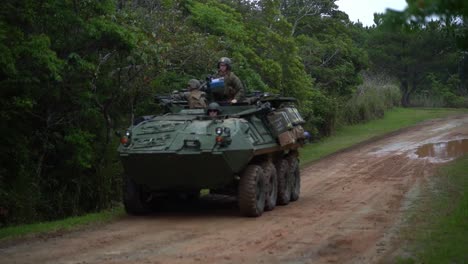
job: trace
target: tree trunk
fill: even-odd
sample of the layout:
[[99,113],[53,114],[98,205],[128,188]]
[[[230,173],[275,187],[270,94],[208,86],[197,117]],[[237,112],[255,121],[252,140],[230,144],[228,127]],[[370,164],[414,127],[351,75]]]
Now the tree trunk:
[[409,101],[409,97],[410,93],[407,80],[402,80],[401,83],[401,87],[400,87],[402,94],[401,101],[401,105],[404,107],[408,107],[410,102]]
[[110,142],[111,142],[113,125],[113,121],[107,109],[107,107],[105,107],[102,112],[103,116],[105,120],[106,128],[106,142],[105,146],[107,147]]

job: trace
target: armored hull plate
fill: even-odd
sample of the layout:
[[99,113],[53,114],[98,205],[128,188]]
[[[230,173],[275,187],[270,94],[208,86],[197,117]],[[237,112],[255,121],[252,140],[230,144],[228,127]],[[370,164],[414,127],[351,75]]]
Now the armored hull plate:
[[[240,166],[247,164],[252,155],[245,151],[232,151],[220,153],[212,152],[193,154],[167,153],[141,153],[120,155],[121,157],[125,171],[137,184],[144,185],[148,188],[155,191],[159,190],[163,191],[168,190],[189,190],[207,188],[218,188],[223,187],[233,182],[236,172],[244,169]],[[245,157],[246,160],[241,161],[236,157]]]

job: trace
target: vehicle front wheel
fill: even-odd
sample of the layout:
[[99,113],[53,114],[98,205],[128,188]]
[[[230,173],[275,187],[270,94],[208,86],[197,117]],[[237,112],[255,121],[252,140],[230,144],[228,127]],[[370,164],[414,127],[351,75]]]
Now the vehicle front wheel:
[[129,177],[125,175],[124,177],[123,196],[123,201],[125,210],[128,214],[135,215],[140,215],[149,213],[151,210],[148,202],[140,186],[139,186]]
[[257,165],[249,165],[245,170],[242,175],[239,184],[239,189],[238,198],[240,211],[243,215],[252,217],[256,217],[262,215],[265,207],[266,187],[266,181],[263,173],[263,169]]

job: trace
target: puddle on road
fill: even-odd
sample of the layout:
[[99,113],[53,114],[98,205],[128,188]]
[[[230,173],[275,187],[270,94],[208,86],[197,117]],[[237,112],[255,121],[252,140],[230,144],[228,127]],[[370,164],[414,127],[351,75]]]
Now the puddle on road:
[[417,149],[416,154],[419,158],[433,158],[443,160],[451,160],[461,156],[466,153],[468,153],[468,139],[461,139],[459,140],[455,140],[453,141],[436,143],[423,145]]

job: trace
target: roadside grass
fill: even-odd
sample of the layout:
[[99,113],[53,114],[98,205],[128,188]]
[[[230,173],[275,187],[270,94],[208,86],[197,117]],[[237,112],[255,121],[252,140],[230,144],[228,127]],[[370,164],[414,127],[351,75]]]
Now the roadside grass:
[[[468,113],[468,109],[426,109],[422,108],[418,109],[399,108],[395,108],[385,113],[384,119],[375,120],[368,123],[343,127],[337,131],[334,135],[319,142],[315,142],[307,145],[301,151],[301,161],[302,165],[321,158],[325,156],[371,138],[385,134],[417,123],[425,120],[447,116],[453,114],[464,113]],[[86,225],[111,221],[124,215],[124,211],[122,206],[112,209],[97,213],[88,214],[83,216],[72,217],[56,221],[0,228],[0,241],[12,238],[71,230]],[[210,192],[203,189],[201,195],[205,195]]]
[[321,141],[308,144],[300,150],[301,160],[301,166],[304,166],[311,162],[369,139],[383,135],[418,123],[427,120],[444,117],[455,114],[468,113],[468,109],[429,108],[395,108],[385,112],[384,118],[370,121],[366,123],[341,127],[330,137],[325,138]]
[[468,263],[468,179],[467,175],[468,169],[468,155],[459,159],[440,169],[429,186],[425,188],[415,201],[411,209],[407,213],[405,226],[401,232],[401,237],[402,241],[399,243],[402,247],[399,256],[396,258],[395,263],[438,263]]
[[54,221],[48,222],[44,222],[0,228],[0,241],[7,239],[15,238],[24,236],[29,235],[38,235],[46,233],[51,233],[72,230],[86,225],[93,224],[105,223],[124,215],[124,211],[122,205],[114,208],[106,210],[101,212],[88,214],[81,216],[71,217],[61,220]]

